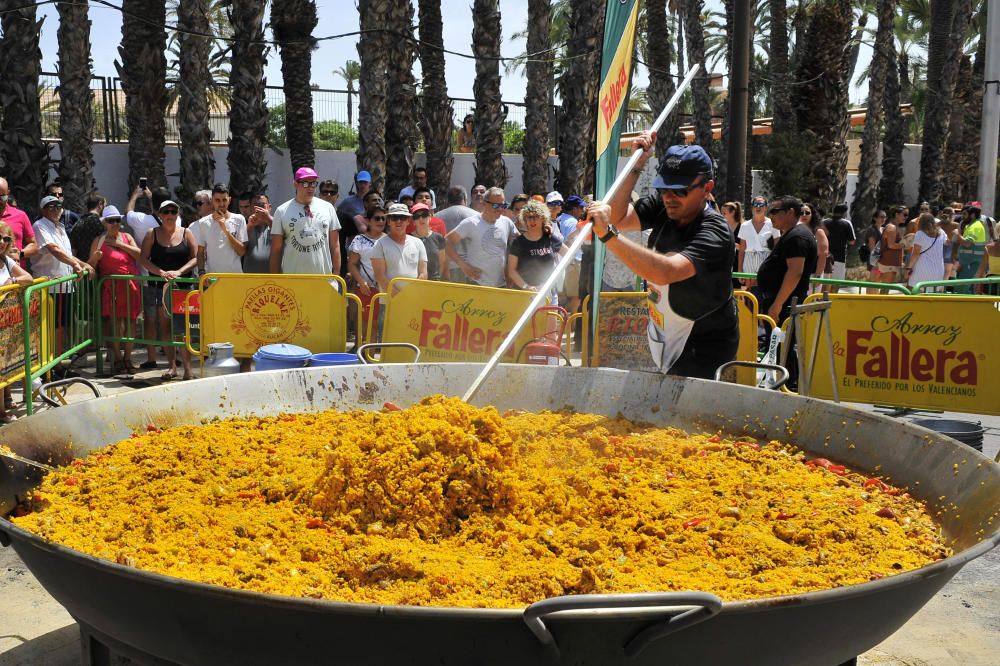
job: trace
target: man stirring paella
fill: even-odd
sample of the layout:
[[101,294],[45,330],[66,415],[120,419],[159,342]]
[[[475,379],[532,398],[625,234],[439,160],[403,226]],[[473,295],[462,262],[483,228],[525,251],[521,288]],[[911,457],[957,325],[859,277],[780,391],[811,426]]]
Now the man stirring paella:
[[[643,132],[635,141],[635,147],[644,149],[638,162],[611,200],[592,204],[588,210],[594,233],[617,258],[648,283],[650,320],[647,331],[650,350],[659,369],[668,374],[711,379],[719,366],[735,358],[739,340],[737,309],[732,291],[733,237],[722,215],[706,204],[714,187],[713,160],[702,147],[695,145],[674,145],[665,152],[653,185],[658,192],[630,203],[629,196],[644,165],[652,154],[656,138],[655,132]],[[619,231],[630,231],[651,229],[648,248],[619,235]]]

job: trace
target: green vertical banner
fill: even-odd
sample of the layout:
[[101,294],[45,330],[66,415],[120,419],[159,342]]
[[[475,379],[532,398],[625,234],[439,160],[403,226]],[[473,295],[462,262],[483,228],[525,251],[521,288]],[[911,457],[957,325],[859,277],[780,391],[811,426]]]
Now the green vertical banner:
[[[602,51],[601,82],[598,98],[596,156],[596,199],[603,199],[616,177],[620,150],[619,143],[631,81],[635,35],[638,16],[639,0],[607,0]],[[591,348],[595,339],[600,291],[604,269],[605,249],[604,244],[594,241],[594,265],[593,288],[591,299],[590,334]]]

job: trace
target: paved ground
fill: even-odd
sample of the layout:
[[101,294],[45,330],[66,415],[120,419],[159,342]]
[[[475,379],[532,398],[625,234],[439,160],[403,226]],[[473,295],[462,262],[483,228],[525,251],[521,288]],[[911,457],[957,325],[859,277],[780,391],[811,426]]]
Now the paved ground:
[[[996,549],[967,566],[908,623],[883,643],[860,657],[859,664],[871,666],[992,666],[1000,661],[1000,549]],[[40,586],[10,548],[0,549],[0,666],[68,666],[80,663],[81,646],[75,622]],[[899,417],[903,419],[926,418],[981,420],[985,430],[984,453],[992,459],[1000,452],[1000,417],[978,417],[962,414],[922,414]],[[141,373],[132,380],[98,379],[103,391],[110,393],[158,384],[166,362],[161,360],[161,369]],[[73,399],[86,399],[87,391],[74,388]]]

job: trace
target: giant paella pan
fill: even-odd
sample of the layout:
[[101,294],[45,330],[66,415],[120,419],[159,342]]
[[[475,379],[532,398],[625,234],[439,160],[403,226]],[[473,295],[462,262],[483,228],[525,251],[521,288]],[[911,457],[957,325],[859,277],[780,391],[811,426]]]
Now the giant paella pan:
[[[939,520],[953,555],[922,568],[872,582],[801,594],[725,602],[704,591],[576,596],[542,600],[523,609],[450,608],[351,603],[263,594],[198,583],[135,569],[55,545],[0,518],[0,542],[13,548],[46,589],[73,615],[89,635],[141,663],[210,664],[244,663],[405,664],[660,664],[683,663],[758,664],[839,664],[879,643],[904,623],[967,562],[993,548],[1000,540],[1000,467],[965,446],[927,430],[833,404],[737,386],[637,372],[500,365],[474,402],[504,409],[571,409],[698,431],[718,431],[787,441],[861,470],[876,470],[926,503]],[[471,384],[479,365],[348,366],[230,376],[152,389],[77,404],[24,419],[4,429],[4,443],[21,455],[61,464],[154,423],[163,426],[200,423],[207,418],[355,408],[377,410],[388,400],[403,407],[435,393],[452,394]],[[7,514],[39,481],[23,464],[0,463],[0,514]]]

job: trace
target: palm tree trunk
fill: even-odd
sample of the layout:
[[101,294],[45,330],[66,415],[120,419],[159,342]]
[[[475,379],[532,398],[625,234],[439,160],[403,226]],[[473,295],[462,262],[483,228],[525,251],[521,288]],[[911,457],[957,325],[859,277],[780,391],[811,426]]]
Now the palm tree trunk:
[[794,114],[791,109],[789,84],[788,22],[786,0],[769,0],[771,20],[770,26],[769,59],[769,74],[771,90],[771,103],[773,122],[773,132],[778,133],[794,130]]
[[315,166],[311,77],[312,52],[316,47],[313,31],[318,23],[316,5],[313,0],[272,0],[271,17],[272,31],[279,46],[285,103],[285,117],[286,135],[292,170],[305,166]]
[[180,150],[180,183],[175,192],[180,201],[187,202],[192,201],[197,191],[211,187],[214,179],[215,163],[211,147],[212,132],[209,128],[209,96],[204,93],[212,86],[212,78],[209,70],[210,38],[191,33],[211,34],[208,17],[209,0],[180,0],[177,11],[180,45],[180,70],[178,110],[178,120],[181,143]]
[[801,56],[805,49],[805,37],[808,26],[808,15],[806,9],[806,0],[798,0],[795,12],[792,20],[792,24],[794,36],[795,48],[791,54],[789,60],[789,71],[793,72],[798,70],[799,63]]
[[499,64],[501,35],[501,19],[498,0],[473,0],[473,50],[476,56],[476,75],[473,89],[475,102],[474,127],[476,143],[476,182],[489,186],[505,187],[508,177],[502,156],[503,146],[503,124],[506,117],[506,110],[501,101]]
[[704,32],[701,21],[701,15],[703,8],[703,0],[683,0],[682,7],[685,36],[687,44],[688,58],[690,65],[698,64],[702,69],[692,82],[693,115],[696,143],[711,151],[712,147],[712,116],[709,95],[709,73],[706,68],[704,42]]
[[359,144],[356,160],[358,170],[368,170],[372,177],[372,190],[384,193],[386,166],[386,98],[388,86],[386,77],[389,42],[381,31],[388,16],[389,0],[359,0],[360,26],[362,33],[359,39],[358,48],[361,64],[361,74],[359,80]]
[[864,34],[867,26],[868,14],[863,10],[858,19],[851,41],[851,46],[849,58],[849,70],[850,80],[853,80],[857,62],[859,58],[861,46],[864,38]]
[[894,64],[894,23],[897,0],[878,0],[878,21],[873,54],[870,68],[867,110],[861,149],[857,188],[851,211],[851,219],[860,222],[866,221],[872,218],[876,205],[879,181],[878,168],[879,137],[882,123],[883,105],[888,71]]
[[0,164],[0,172],[8,181],[10,192],[32,220],[38,217],[38,203],[42,195],[49,167],[48,147],[42,142],[41,113],[38,92],[38,81],[41,70],[41,52],[39,48],[39,38],[42,21],[36,21],[36,6],[16,0],[0,0],[0,27],[2,34],[0,41]]
[[[453,104],[448,96],[443,49],[443,25],[440,0],[419,0],[418,5],[419,16],[420,54],[422,77],[421,108],[421,127],[423,134],[429,187],[440,197],[444,196],[450,185],[453,166],[452,145],[452,135],[454,128],[454,117]],[[446,207],[445,199],[438,198],[440,208]]]
[[231,100],[229,114],[231,136],[227,161],[229,169],[231,190],[238,196],[245,193],[266,193],[264,145],[266,144],[268,115],[265,103],[265,84],[266,48],[264,44],[264,4],[253,0],[233,0],[229,16],[234,35],[230,74]]
[[677,43],[677,48],[676,50],[679,76],[682,77],[686,75],[687,71],[685,64],[685,46],[683,20],[678,7],[673,14],[673,24],[676,35]]
[[[948,168],[942,171],[943,183],[943,191],[964,201],[972,199],[971,193],[975,192],[977,187],[978,153],[978,141],[972,137],[978,136],[980,130],[981,96],[983,73],[979,71],[979,79],[975,78],[971,57],[963,55],[960,61],[949,132],[944,161]],[[974,102],[978,91],[980,103],[978,114]]]
[[394,43],[392,56],[389,60],[387,75],[392,93],[392,100],[387,109],[386,139],[387,157],[387,182],[386,195],[391,198],[410,183],[416,148],[419,138],[416,98],[416,87],[412,69],[416,54],[412,38],[413,7],[410,0],[396,0],[391,6],[386,26]]
[[[983,95],[976,83],[984,80],[986,41],[987,11],[987,4],[983,3],[979,19],[981,29],[971,76],[968,80],[963,82],[969,89],[970,98],[968,112],[964,114],[966,125],[969,129],[969,139],[966,149],[966,156],[975,163],[978,159],[981,148],[981,128],[983,105]],[[978,190],[977,172],[971,175],[971,180],[968,184],[969,199],[979,199],[983,195]],[[973,168],[978,170],[978,164]]]
[[[668,28],[666,3],[654,2],[646,5],[646,45],[649,68],[649,82],[647,93],[650,106],[655,116],[663,109],[677,89],[671,74],[671,66],[673,58],[673,47]],[[658,158],[675,142],[675,136],[680,125],[679,115],[675,110],[666,120],[658,133],[656,151]]]
[[59,45],[59,76],[60,152],[59,175],[63,189],[65,206],[74,211],[85,211],[85,197],[95,187],[92,143],[93,139],[93,109],[90,85],[92,70],[90,60],[90,23],[86,0],[67,0],[58,3],[59,23],[57,37]]
[[[548,176],[549,128],[552,108],[548,100],[549,94],[553,87],[553,64],[547,57],[535,57],[526,64],[526,76],[527,82],[525,96],[526,113],[523,152],[522,188],[525,192],[538,193],[548,191]],[[551,16],[551,0],[528,0],[528,20],[527,53],[535,53],[548,49],[550,42]]]
[[907,133],[906,120],[900,110],[900,73],[901,63],[897,63],[896,48],[893,43],[888,53],[887,74],[885,88],[885,132],[882,151],[882,174],[878,192],[878,207],[885,210],[894,205],[903,204],[903,175],[902,154]]
[[[949,135],[952,108],[965,33],[971,13],[972,0],[940,0],[931,4],[932,23],[928,49],[927,92],[928,99],[924,119],[920,172],[919,198],[923,201],[937,201],[943,194],[942,174],[945,164],[943,159]],[[933,49],[941,49],[936,53],[932,54]]]
[[814,150],[811,156],[813,182],[806,192],[807,198],[828,211],[839,200],[846,181],[847,149],[846,140],[849,129],[848,102],[849,52],[846,47],[850,38],[853,19],[850,0],[816,0],[813,5],[796,75],[797,85],[792,94],[792,102],[799,131],[814,142]]
[[163,27],[165,20],[165,4],[157,0],[123,0],[122,41],[119,50],[121,64],[116,64],[126,98],[126,119],[129,141],[129,173],[128,192],[134,191],[140,177],[146,177],[150,189],[167,186],[164,162],[165,113],[167,108],[166,71],[166,33]]

